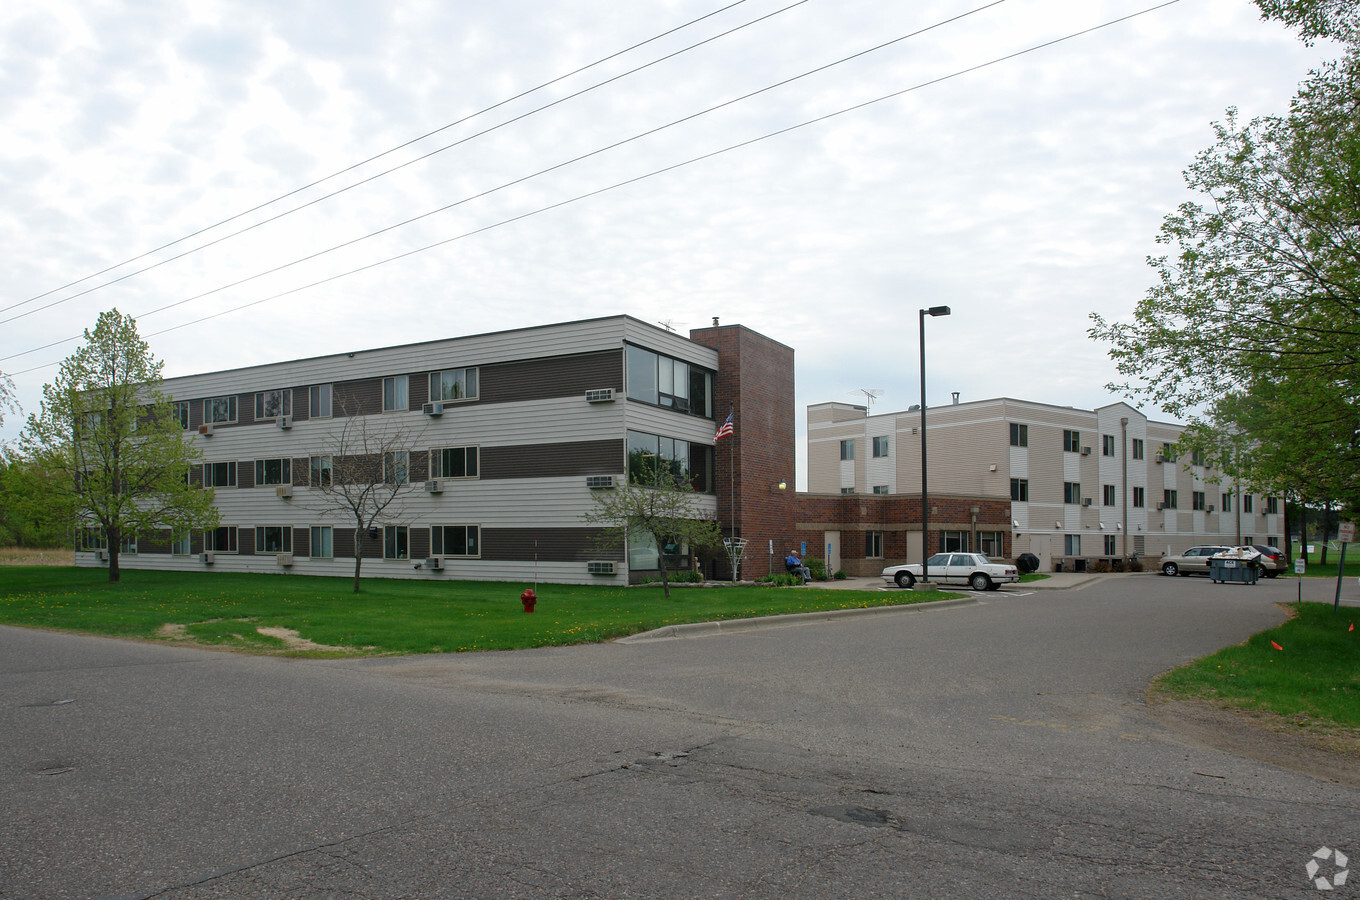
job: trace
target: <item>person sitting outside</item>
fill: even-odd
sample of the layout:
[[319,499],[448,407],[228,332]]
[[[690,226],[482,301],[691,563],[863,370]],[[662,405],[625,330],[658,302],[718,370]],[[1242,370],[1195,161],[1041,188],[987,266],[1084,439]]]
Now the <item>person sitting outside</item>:
[[811,580],[811,574],[809,569],[803,565],[795,550],[790,552],[785,561],[787,571],[791,574],[801,577],[803,584],[808,584]]

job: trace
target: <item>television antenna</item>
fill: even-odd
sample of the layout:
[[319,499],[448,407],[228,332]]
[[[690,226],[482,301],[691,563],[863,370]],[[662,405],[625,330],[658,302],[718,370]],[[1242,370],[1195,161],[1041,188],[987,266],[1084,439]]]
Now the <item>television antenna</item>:
[[675,332],[677,324],[682,325],[686,323],[682,322],[678,323],[671,319],[667,319],[665,320],[658,320],[656,324],[671,332]]
[[860,388],[857,392],[864,394],[866,399],[866,405],[871,408],[875,400],[884,393],[884,389],[866,389]]

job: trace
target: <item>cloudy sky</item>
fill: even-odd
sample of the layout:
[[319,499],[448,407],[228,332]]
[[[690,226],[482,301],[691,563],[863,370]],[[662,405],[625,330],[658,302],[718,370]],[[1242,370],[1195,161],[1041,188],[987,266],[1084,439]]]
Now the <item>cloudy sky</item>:
[[[103,309],[135,314],[168,376],[622,312],[684,332],[712,321],[749,326],[796,349],[799,442],[807,403],[865,400],[859,389],[882,390],[874,411],[902,410],[918,399],[917,309],[946,303],[953,316],[929,321],[929,403],[1007,396],[1092,409],[1115,398],[1104,389],[1116,376],[1103,348],[1086,337],[1090,313],[1126,317],[1153,279],[1146,263],[1162,218],[1187,197],[1180,172],[1212,139],[1211,123],[1234,105],[1246,116],[1281,113],[1309,68],[1337,54],[1325,45],[1307,48],[1245,0],[1184,0],[1031,52],[1025,51],[1151,8],[1155,0],[743,0],[398,0],[5,1],[0,7],[0,371],[12,373],[25,411],[37,410],[41,387]],[[20,417],[8,416],[0,439],[16,437]]]

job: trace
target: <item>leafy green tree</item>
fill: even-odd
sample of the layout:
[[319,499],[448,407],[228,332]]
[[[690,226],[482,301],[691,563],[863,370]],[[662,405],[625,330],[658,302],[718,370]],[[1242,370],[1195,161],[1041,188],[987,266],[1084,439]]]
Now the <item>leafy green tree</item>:
[[635,460],[630,467],[634,475],[627,484],[593,492],[595,507],[581,516],[585,521],[604,526],[599,541],[600,548],[616,548],[639,540],[650,541],[658,550],[659,568],[664,594],[669,599],[669,564],[667,548],[687,545],[693,550],[716,545],[722,541],[721,531],[712,513],[700,509],[697,495],[687,474],[668,465],[651,467],[645,478],[638,478],[639,464]]
[[101,314],[93,331],[84,331],[84,344],[62,363],[55,381],[44,386],[41,413],[30,415],[19,441],[22,452],[45,477],[31,482],[53,505],[70,507],[85,545],[105,545],[109,554],[109,582],[120,581],[119,556],[124,542],[167,532],[174,537],[218,525],[212,490],[192,486],[188,475],[200,455],[175,416],[168,396],[160,390],[162,366],[138,334],[134,319],[111,310]]
[[62,476],[42,468],[34,461],[21,456],[12,448],[0,448],[0,546],[49,547],[70,546],[73,515],[69,499],[49,489],[51,480]]
[[[1353,47],[1342,58],[1315,71],[1302,86],[1287,116],[1261,117],[1243,125],[1233,111],[1215,127],[1216,141],[1184,173],[1189,187],[1204,199],[1185,203],[1165,220],[1157,240],[1175,252],[1149,260],[1159,281],[1138,304],[1131,321],[1111,322],[1094,315],[1091,337],[1111,343],[1111,356],[1127,382],[1115,386],[1199,425],[1233,428],[1238,473],[1264,489],[1288,490],[1302,473],[1317,481],[1302,495],[1355,502],[1360,496],[1360,472],[1354,465],[1360,410],[1360,231],[1355,224],[1360,218],[1360,57]],[[1316,3],[1261,3],[1308,25],[1308,33],[1343,27],[1350,6]],[[1186,439],[1210,442],[1203,431]]]

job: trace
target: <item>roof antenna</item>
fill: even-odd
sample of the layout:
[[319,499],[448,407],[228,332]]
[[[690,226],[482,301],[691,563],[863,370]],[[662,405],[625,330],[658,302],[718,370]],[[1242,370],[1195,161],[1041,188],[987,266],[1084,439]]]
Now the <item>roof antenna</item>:
[[860,388],[857,392],[864,394],[866,399],[866,405],[870,408],[872,408],[873,402],[884,393],[884,389],[866,389]]

